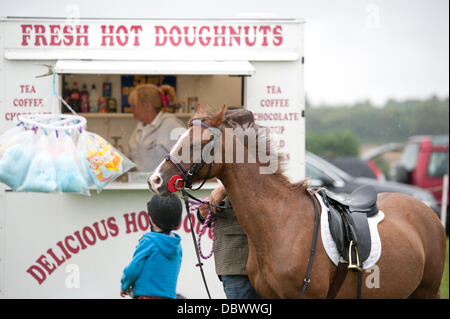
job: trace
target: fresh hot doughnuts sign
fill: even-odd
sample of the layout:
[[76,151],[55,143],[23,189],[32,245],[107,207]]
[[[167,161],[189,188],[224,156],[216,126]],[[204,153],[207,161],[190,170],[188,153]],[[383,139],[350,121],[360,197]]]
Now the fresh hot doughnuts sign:
[[[127,50],[127,60],[148,60],[157,59],[161,60],[180,59],[180,51],[183,55],[183,59],[198,60],[210,59],[247,60],[298,60],[297,48],[302,32],[298,22],[287,20],[272,21],[242,20],[200,20],[196,21],[176,20],[134,20],[60,20],[56,19],[36,20],[13,20],[6,21],[4,46],[7,59],[16,59],[18,55],[23,59],[23,53],[38,49],[53,49],[41,51],[37,58],[51,60],[60,58],[69,59],[104,59],[106,56],[100,54],[100,50],[106,50],[110,52]],[[107,59],[122,59],[118,56],[109,55]]]

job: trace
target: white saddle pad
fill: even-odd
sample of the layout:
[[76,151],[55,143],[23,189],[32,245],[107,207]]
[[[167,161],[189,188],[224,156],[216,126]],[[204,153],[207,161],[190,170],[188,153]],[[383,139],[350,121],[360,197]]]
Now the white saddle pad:
[[[324,203],[321,196],[319,194],[315,194],[316,198],[319,200],[321,207],[321,218],[320,222],[321,226],[321,236],[324,247],[327,254],[334,264],[337,265],[341,258],[336,245],[333,239],[329,228],[328,213],[328,207]],[[381,255],[381,242],[377,227],[378,223],[384,219],[384,213],[380,209],[378,213],[368,218],[368,222],[370,231],[371,239],[371,249],[370,254],[367,260],[363,264],[363,269],[367,269],[371,267],[377,263]]]

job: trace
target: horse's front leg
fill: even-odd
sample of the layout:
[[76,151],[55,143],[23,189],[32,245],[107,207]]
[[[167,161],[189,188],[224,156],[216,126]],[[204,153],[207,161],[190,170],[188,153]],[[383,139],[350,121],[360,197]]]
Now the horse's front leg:
[[248,257],[246,269],[251,283],[254,288],[262,298],[280,298],[273,289],[271,289],[264,277],[262,271],[262,267],[259,267],[254,247],[248,237],[249,256]]

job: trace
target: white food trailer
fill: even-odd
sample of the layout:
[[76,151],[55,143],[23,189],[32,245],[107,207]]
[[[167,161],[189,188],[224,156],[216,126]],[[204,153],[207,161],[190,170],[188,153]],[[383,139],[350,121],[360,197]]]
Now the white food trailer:
[[[292,181],[304,178],[304,136],[305,132],[303,75],[304,69],[303,39],[304,22],[296,19],[202,20],[143,20],[97,19],[1,18],[0,23],[0,134],[15,125],[19,114],[52,112],[50,103],[40,103],[52,91],[52,77],[35,77],[48,71],[43,65],[50,65],[57,74],[56,89],[63,96],[66,84],[69,90],[77,81],[80,89],[84,82],[90,88],[93,83],[101,91],[102,85],[107,82],[118,109],[108,113],[90,112],[78,114],[87,118],[87,129],[100,135],[126,152],[128,138],[137,123],[125,107],[129,87],[123,82],[131,76],[133,84],[171,78],[176,86],[178,100],[185,101],[185,107],[175,113],[185,123],[192,113],[191,104],[196,102],[213,107],[245,108],[251,110],[259,124],[270,126],[288,165],[287,172]],[[0,183],[0,298],[119,298],[120,280],[123,269],[129,262],[139,239],[149,228],[145,205],[152,195],[144,179],[148,174],[128,173],[128,181],[121,180],[111,183],[99,194],[92,188],[90,196],[66,193],[50,194],[11,191],[6,185]],[[207,298],[197,262],[185,211],[178,233],[182,236],[183,257],[177,292],[187,298]],[[225,298],[212,258],[203,262],[212,298]],[[205,198],[218,183],[210,182],[194,195]],[[203,250],[209,250],[212,244],[210,234],[202,240]],[[198,232],[199,224],[195,219],[194,226]]]

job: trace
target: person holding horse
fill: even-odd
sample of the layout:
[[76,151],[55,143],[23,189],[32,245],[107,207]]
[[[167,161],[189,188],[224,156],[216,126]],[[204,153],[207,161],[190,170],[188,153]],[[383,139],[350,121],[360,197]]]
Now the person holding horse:
[[129,156],[136,165],[138,171],[150,172],[154,170],[172,147],[176,141],[170,139],[172,130],[185,127],[173,114],[162,111],[162,108],[166,107],[170,104],[175,103],[175,92],[174,88],[168,85],[157,86],[152,84],[143,84],[137,86],[131,93],[128,98],[134,118],[139,121],[129,140]]
[[261,298],[251,284],[246,271],[246,266],[249,252],[248,247],[247,236],[243,231],[232,209],[231,208],[216,210],[215,206],[225,200],[226,206],[230,206],[229,200],[224,186],[220,185],[213,190],[208,198],[204,199],[210,204],[203,204],[199,209],[197,217],[203,225],[210,209],[214,215],[215,221],[215,228],[213,241],[215,265],[216,272],[222,282],[225,294],[228,299],[257,299]]

